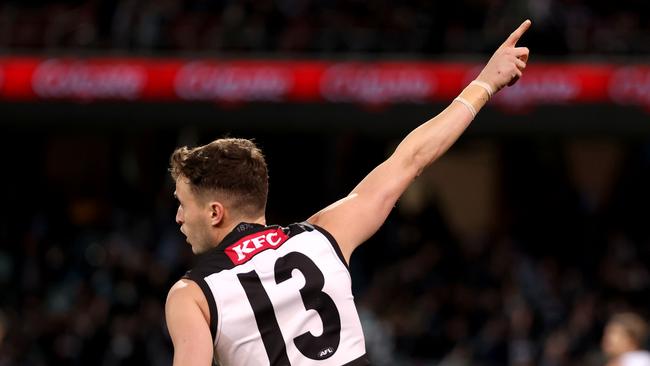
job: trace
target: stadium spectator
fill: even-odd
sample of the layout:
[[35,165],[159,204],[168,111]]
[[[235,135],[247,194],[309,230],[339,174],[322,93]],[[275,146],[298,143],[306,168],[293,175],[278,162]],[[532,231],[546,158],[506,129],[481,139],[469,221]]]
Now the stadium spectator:
[[643,318],[634,313],[618,313],[613,316],[606,325],[603,338],[602,345],[604,351],[610,359],[607,366],[650,366],[650,352],[642,350],[648,335],[648,325]]
[[11,0],[0,3],[0,48],[46,51],[85,50],[115,50],[137,52],[166,52],[259,53],[280,52],[318,55],[359,54],[391,54],[434,55],[442,53],[486,53],[500,43],[499,37],[512,27],[515,19],[529,17],[538,25],[535,31],[525,41],[541,55],[600,55],[604,54],[637,55],[650,53],[650,8],[648,2],[629,0],[596,3],[583,0],[432,1],[362,1],[340,0],[323,2],[308,0],[226,0],[222,1],[184,0],[151,1],[141,0],[56,0],[23,1]]

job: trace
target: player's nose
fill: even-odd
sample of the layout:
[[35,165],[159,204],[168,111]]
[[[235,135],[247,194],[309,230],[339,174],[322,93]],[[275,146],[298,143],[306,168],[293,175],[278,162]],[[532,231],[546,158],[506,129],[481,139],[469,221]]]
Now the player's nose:
[[177,210],[176,217],[175,219],[177,224],[182,225],[183,223],[183,217],[182,208],[179,206]]

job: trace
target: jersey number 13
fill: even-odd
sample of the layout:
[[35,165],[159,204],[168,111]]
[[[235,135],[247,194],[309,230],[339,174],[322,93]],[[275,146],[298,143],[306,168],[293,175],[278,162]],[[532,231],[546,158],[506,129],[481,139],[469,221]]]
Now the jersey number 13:
[[[298,252],[292,252],[282,257],[278,258],[274,266],[275,282],[279,284],[291,278],[293,269],[299,270],[305,278],[305,285],[299,291],[306,310],[314,309],[318,314],[323,324],[323,333],[317,337],[306,331],[293,339],[298,350],[305,356],[314,360],[321,360],[331,357],[336,351],[339,345],[340,339],[341,322],[339,313],[335,304],[331,297],[323,291],[324,277],[322,273],[313,261],[307,256]],[[271,302],[256,271],[237,274],[255,315],[255,319],[267,354],[272,365],[290,366],[290,364],[284,340]]]

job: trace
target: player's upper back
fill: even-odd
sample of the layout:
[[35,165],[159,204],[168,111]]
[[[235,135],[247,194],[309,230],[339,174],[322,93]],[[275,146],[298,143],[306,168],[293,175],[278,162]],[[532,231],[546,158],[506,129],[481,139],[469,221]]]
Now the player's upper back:
[[286,228],[242,223],[226,236],[218,247],[201,256],[196,266],[186,275],[200,286],[208,302],[210,310],[210,326],[214,341],[216,358],[223,365],[366,365],[365,348],[361,326],[353,301],[349,271],[335,240],[324,230],[306,223],[290,225]]

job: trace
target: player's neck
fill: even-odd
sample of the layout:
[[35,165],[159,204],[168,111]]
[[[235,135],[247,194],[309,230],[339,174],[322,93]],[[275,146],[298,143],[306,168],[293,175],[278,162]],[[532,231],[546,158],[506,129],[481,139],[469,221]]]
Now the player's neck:
[[244,223],[266,225],[266,219],[264,215],[257,217],[241,217],[233,218],[226,223],[223,224],[219,229],[217,235],[218,236],[217,241],[219,243],[231,232],[235,229],[236,226],[243,222]]
[[241,223],[246,223],[255,224],[266,225],[266,219],[264,215],[257,217],[241,217],[233,218],[229,224],[228,223],[228,228],[227,232],[228,232],[232,231],[235,227]]

